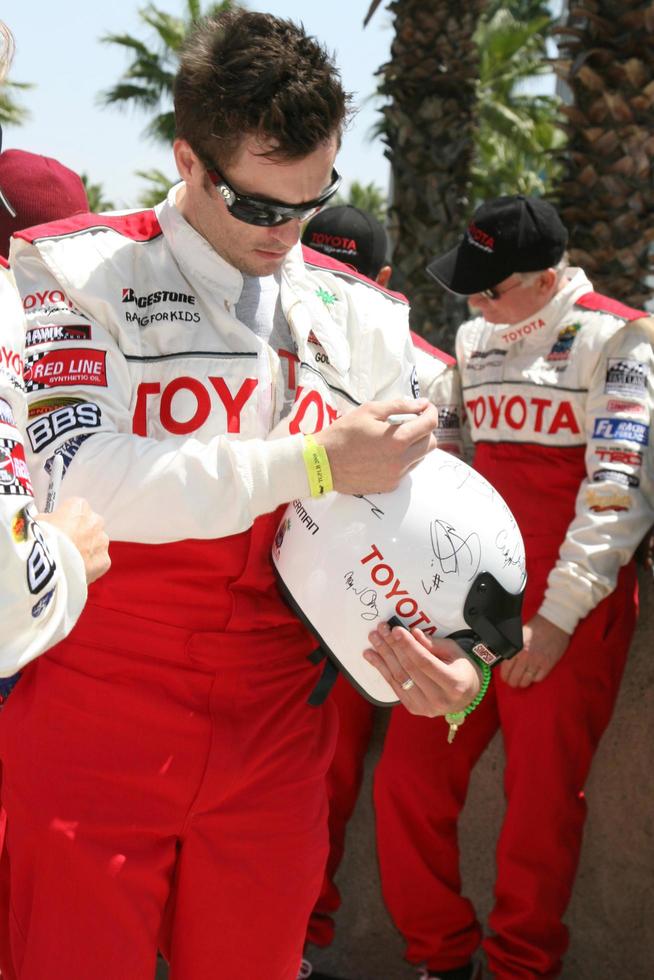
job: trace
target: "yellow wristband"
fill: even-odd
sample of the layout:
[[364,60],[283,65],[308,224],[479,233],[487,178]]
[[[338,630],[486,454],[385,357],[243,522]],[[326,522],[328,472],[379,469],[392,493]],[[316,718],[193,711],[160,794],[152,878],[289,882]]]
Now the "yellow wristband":
[[333,490],[333,482],[326,450],[323,446],[317,444],[312,435],[304,435],[303,457],[308,478],[312,497],[319,497]]

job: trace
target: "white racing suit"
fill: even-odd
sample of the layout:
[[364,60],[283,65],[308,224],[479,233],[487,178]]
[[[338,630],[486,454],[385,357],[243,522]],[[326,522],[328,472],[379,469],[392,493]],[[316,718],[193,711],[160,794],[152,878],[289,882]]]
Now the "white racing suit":
[[[90,589],[89,603],[71,637],[26,671],[8,704],[0,737],[11,871],[13,961],[21,980],[94,976],[151,980],[158,942],[171,961],[171,977],[239,976],[245,959],[248,974],[295,980],[309,911],[318,891],[327,848],[324,778],[336,736],[333,704],[315,710],[306,703],[319,672],[306,658],[316,644],[279,597],[269,556],[280,504],[309,495],[301,434],[315,432],[363,401],[413,394],[416,379],[405,305],[370,285],[350,283],[304,263],[299,244],[282,265],[280,300],[296,349],[274,351],[234,316],[243,280],[176,211],[173,192],[156,210],[76,218],[20,234],[12,260],[28,320],[26,377],[29,390],[28,448],[42,495],[49,461],[58,452],[65,462],[62,496],[82,494],[103,517],[112,543],[112,569]],[[288,395],[293,408],[280,419]]]

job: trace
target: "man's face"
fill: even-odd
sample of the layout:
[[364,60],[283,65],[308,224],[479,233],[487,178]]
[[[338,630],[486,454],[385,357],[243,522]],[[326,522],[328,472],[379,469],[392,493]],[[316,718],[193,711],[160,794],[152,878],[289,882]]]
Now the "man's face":
[[492,291],[495,298],[490,298],[483,293],[476,293],[468,296],[468,302],[471,308],[479,311],[488,322],[495,324],[515,324],[534,316],[549,301],[556,290],[556,276],[550,269],[536,277],[524,283],[518,274],[513,274],[494,287]]
[[[254,276],[271,275],[280,267],[284,258],[300,238],[301,222],[295,219],[273,227],[253,226],[235,218],[229,213],[225,201],[211,182],[203,166],[184,141],[178,141],[175,148],[178,166],[186,184],[177,204],[186,219],[224,259],[244,274]],[[221,170],[222,176],[237,193],[294,205],[313,200],[329,187],[338,142],[335,136],[306,157],[291,161],[272,159],[263,155],[271,147],[253,138],[245,139],[236,155]]]

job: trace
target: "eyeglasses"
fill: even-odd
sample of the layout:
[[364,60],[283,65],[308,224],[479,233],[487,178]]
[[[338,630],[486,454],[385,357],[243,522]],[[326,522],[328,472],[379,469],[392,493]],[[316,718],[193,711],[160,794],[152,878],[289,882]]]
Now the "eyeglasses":
[[479,295],[480,295],[489,300],[497,301],[502,298],[505,294],[518,287],[524,284],[521,280],[500,292],[496,286],[488,289],[479,291]]
[[317,213],[336,193],[341,183],[341,176],[333,168],[329,187],[316,199],[294,205],[262,197],[262,198],[238,193],[214,167],[205,165],[209,179],[223,198],[230,214],[236,219],[251,225],[271,227],[283,224],[294,219],[305,221]]

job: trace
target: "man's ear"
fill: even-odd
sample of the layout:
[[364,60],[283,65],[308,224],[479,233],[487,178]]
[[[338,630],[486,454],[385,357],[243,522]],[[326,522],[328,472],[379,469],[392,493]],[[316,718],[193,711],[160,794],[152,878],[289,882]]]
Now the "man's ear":
[[189,184],[200,177],[204,177],[205,169],[197,155],[188,142],[184,139],[176,139],[173,144],[173,152],[176,164],[180,177]]
[[383,265],[375,277],[375,281],[384,288],[388,286],[392,273],[392,267],[389,265]]
[[549,294],[555,287],[557,279],[557,274],[554,268],[548,268],[541,273],[538,281],[543,294]]

